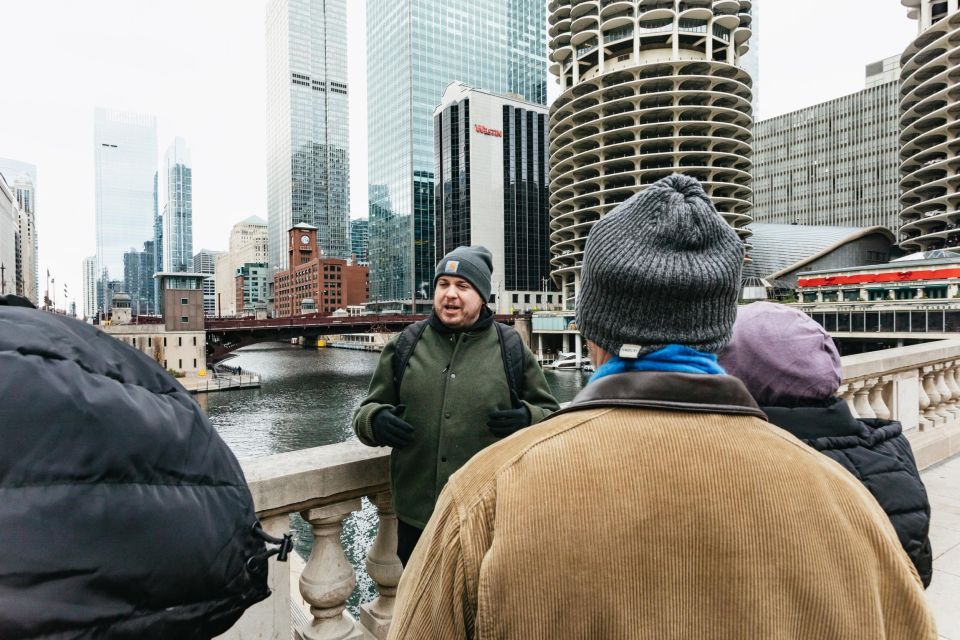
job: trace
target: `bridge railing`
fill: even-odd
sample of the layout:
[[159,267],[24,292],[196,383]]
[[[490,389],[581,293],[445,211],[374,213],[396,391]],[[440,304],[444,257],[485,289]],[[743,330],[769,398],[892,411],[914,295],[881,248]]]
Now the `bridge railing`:
[[[263,529],[277,537],[290,529],[289,514],[298,513],[311,525],[314,546],[300,577],[296,594],[291,594],[290,563],[270,562],[270,583],[274,595],[251,608],[223,638],[234,640],[288,640],[295,626],[298,637],[313,640],[385,638],[393,617],[396,590],[403,569],[396,555],[396,516],[392,509],[389,487],[389,449],[367,447],[356,441],[347,442],[241,461]],[[856,415],[901,420],[921,469],[960,452],[960,340],[950,340],[842,357],[843,379],[839,393],[850,405]],[[358,577],[348,561],[340,539],[344,518],[361,509],[361,498],[368,497],[378,510],[378,531],[366,556],[366,571],[375,584],[378,595],[374,601],[361,606],[359,621],[345,609]],[[306,623],[294,624],[291,614],[291,596],[310,605]]]
[[960,363],[960,340],[944,340],[903,347],[842,357],[843,382],[838,394],[845,399],[857,417],[891,419],[900,421],[913,446],[919,465],[924,467],[960,452]]
[[[311,527],[314,546],[299,579],[299,596],[310,607],[306,623],[296,625],[291,618],[291,587],[290,564],[270,560],[271,597],[249,609],[235,626],[222,637],[231,640],[289,640],[294,626],[298,637],[311,640],[367,638],[385,639],[393,616],[394,600],[402,569],[396,550],[396,520],[389,488],[389,449],[372,448],[354,441],[241,461],[261,524],[268,533],[278,536],[290,530],[289,515],[298,512]],[[375,585],[378,597],[360,607],[360,620],[353,619],[345,608],[358,580],[341,544],[343,521],[352,513],[360,510],[362,497],[367,497],[377,508],[379,522],[376,536],[367,554],[366,570]]]
[[[315,313],[302,315],[271,318],[260,320],[249,318],[232,319],[220,318],[208,318],[205,322],[205,329],[209,331],[219,331],[286,328],[306,328],[350,326],[366,327],[381,325],[385,326],[406,325],[428,317],[424,315],[379,315],[337,316]],[[494,316],[497,321],[512,324],[519,315],[498,314]]]
[[301,315],[270,318],[261,320],[251,318],[231,319],[207,319],[204,326],[208,330],[219,330],[242,329],[333,326],[342,325],[356,325],[410,323],[425,317],[421,315],[373,315],[351,316],[337,316],[314,313]]

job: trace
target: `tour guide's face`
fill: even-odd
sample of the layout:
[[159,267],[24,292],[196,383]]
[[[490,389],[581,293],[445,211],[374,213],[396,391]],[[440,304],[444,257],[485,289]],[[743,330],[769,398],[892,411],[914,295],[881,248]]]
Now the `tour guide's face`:
[[436,282],[433,302],[434,310],[437,316],[444,325],[455,330],[463,330],[473,325],[479,317],[483,302],[479,294],[467,280],[456,276],[441,276]]

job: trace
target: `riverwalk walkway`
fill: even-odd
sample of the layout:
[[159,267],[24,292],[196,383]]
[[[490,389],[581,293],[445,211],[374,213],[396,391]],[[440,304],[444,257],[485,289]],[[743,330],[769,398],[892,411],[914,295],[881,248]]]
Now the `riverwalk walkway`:
[[189,393],[204,393],[237,389],[256,388],[261,386],[260,376],[252,374],[219,374],[215,376],[189,376],[177,379]]
[[926,593],[935,614],[941,640],[960,640],[960,566],[960,455],[923,471],[922,475],[931,503],[931,526],[930,535],[934,556],[934,573],[932,582]]

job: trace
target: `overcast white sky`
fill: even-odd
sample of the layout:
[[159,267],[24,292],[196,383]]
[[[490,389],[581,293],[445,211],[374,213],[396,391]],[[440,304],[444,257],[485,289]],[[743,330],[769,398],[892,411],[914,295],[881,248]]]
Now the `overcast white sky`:
[[[56,278],[59,303],[64,282],[80,307],[83,257],[94,253],[94,185],[93,108],[98,106],[156,114],[160,157],[176,135],[184,136],[192,152],[194,183],[194,248],[225,249],[231,225],[250,215],[266,216],[265,157],[264,0],[0,0],[0,57],[4,71],[0,85],[0,156],[33,163],[38,167],[38,224],[42,297],[46,269]],[[832,0],[827,20],[817,3],[761,0],[760,83],[762,117],[770,117],[861,89],[865,64],[900,52],[916,32],[899,0],[871,0],[867,11],[864,0]],[[347,0],[351,120],[351,205],[353,216],[366,216],[366,98],[363,0]]]

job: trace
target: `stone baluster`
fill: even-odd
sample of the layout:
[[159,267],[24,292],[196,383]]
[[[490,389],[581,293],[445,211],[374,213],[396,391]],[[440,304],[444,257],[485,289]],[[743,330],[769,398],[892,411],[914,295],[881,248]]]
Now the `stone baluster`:
[[922,367],[921,373],[922,379],[922,388],[928,400],[928,405],[924,412],[924,416],[932,426],[936,426],[943,421],[942,417],[937,414],[936,409],[940,402],[940,396],[936,389],[934,382],[935,375],[932,366]]
[[890,420],[892,415],[890,410],[884,400],[883,394],[885,389],[892,380],[891,376],[886,376],[878,379],[876,384],[870,389],[869,402],[872,409],[876,417],[883,420]]
[[845,383],[840,386],[837,393],[847,404],[854,417],[859,417],[859,416],[854,405],[854,383]]
[[925,390],[924,377],[923,369],[916,370],[918,374],[917,386],[920,414],[918,420],[920,431],[926,430],[932,427],[933,423],[930,419],[926,417],[931,401]]
[[940,402],[936,410],[938,414],[943,418],[945,422],[949,422],[953,420],[955,414],[951,409],[950,401],[952,397],[952,392],[945,382],[945,374],[946,364],[942,363],[934,366],[935,376],[935,387],[940,395]]
[[357,498],[301,512],[301,516],[311,525],[314,538],[313,547],[299,582],[300,591],[310,610],[313,620],[298,630],[297,637],[301,640],[351,640],[363,638],[362,630],[353,618],[345,611],[346,603],[356,584],[356,575],[345,555],[340,541],[343,522],[347,515],[361,509],[361,500]]
[[364,628],[378,640],[386,640],[394,613],[396,591],[399,583],[403,568],[397,553],[397,518],[393,508],[391,494],[387,492],[368,497],[377,508],[379,520],[377,535],[367,557],[366,568],[369,575],[374,582],[379,595],[375,600],[360,607],[360,621]]
[[873,386],[877,383],[877,379],[871,379],[867,380],[859,381],[853,383],[854,389],[854,404],[858,417],[866,419],[872,419],[877,417],[873,410],[868,399],[868,396]]
[[946,364],[946,385],[950,388],[952,393],[951,398],[951,405],[960,411],[960,385],[957,380],[958,370],[960,367],[960,361],[952,361]]

